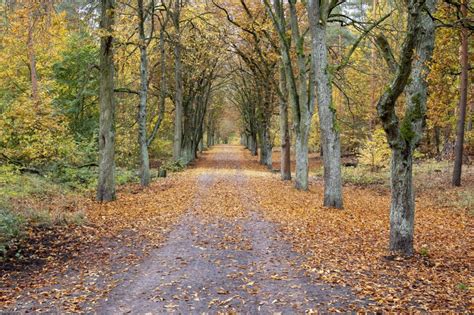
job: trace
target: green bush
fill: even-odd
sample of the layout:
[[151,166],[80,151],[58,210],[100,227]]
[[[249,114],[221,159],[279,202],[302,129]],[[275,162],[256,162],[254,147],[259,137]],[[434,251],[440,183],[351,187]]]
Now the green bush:
[[4,255],[7,249],[8,245],[12,239],[20,235],[24,224],[24,219],[20,216],[14,213],[0,205],[0,256]]
[[176,160],[178,161],[168,161],[163,164],[160,168],[165,170],[168,172],[178,172],[184,170],[185,166],[186,168],[186,164],[185,162],[181,160]]
[[117,185],[121,185],[132,182],[137,181],[138,181],[138,176],[137,176],[135,171],[127,169],[122,168],[118,168],[117,170],[116,168],[116,183]]

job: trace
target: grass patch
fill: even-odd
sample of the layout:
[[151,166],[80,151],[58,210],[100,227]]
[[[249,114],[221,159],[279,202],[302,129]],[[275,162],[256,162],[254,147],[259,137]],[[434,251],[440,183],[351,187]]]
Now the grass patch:
[[344,183],[348,183],[356,185],[360,185],[364,186],[369,185],[384,185],[388,186],[389,177],[389,173],[385,170],[377,171],[373,171],[368,167],[362,166],[357,167],[342,167],[342,175]]
[[[372,171],[370,167],[366,166],[360,166],[356,167],[341,167],[343,183],[347,184],[351,184],[360,186],[379,185],[383,185],[388,187],[389,183],[389,174],[386,170],[376,171]],[[322,178],[324,175],[322,166],[314,172],[315,176]]]

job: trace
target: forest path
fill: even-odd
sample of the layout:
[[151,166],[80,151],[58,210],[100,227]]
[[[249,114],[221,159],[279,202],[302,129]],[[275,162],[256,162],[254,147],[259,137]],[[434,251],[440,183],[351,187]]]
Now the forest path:
[[258,312],[269,313],[279,312],[290,313],[314,310],[322,311],[362,304],[348,288],[332,286],[310,278],[301,267],[304,258],[294,252],[273,223],[264,220],[258,210],[255,194],[248,183],[256,176],[265,171],[248,158],[241,146],[221,145],[205,153],[193,170],[199,172],[193,204],[162,246],[152,251],[144,261],[126,274],[122,283],[115,288],[96,310],[99,314],[116,314],[121,313],[148,314],[176,312],[181,313],[210,313],[225,312],[254,313]]

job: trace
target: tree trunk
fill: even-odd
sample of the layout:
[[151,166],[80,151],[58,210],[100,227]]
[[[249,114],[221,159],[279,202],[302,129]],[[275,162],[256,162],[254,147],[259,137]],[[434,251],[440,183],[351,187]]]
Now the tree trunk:
[[174,49],[175,59],[175,105],[175,118],[174,133],[173,152],[173,156],[174,160],[179,160],[181,157],[181,152],[183,133],[183,92],[182,69],[181,54],[180,31],[180,1],[176,0],[175,3],[175,11],[173,16],[173,20],[175,28],[176,34],[176,40]]
[[258,155],[258,145],[257,136],[257,132],[253,132],[251,136],[251,155],[256,156]]
[[114,0],[101,0],[101,19],[100,28],[108,32],[101,37],[100,58],[100,110],[99,133],[99,175],[97,192],[96,197],[97,201],[104,202],[110,201],[115,199],[115,163],[114,156],[115,134],[114,122],[115,118],[114,87],[113,41],[113,38],[111,34],[114,21]]
[[27,49],[29,61],[30,74],[32,93],[32,97],[33,101],[37,104],[39,100],[38,89],[38,81],[36,63],[36,55],[34,45],[34,18],[35,12],[29,12],[28,17],[28,30]]
[[151,145],[157,134],[165,115],[165,109],[167,93],[166,61],[165,36],[165,29],[167,21],[160,28],[159,46],[160,54],[160,76],[161,74],[160,83],[160,90],[158,104],[158,117],[150,136],[147,142],[148,147]]
[[[453,171],[452,186],[461,186],[461,180],[463,157],[464,136],[465,130],[465,126],[467,103],[468,73],[469,68],[468,51],[468,38],[469,32],[467,28],[463,27],[461,29],[461,43],[460,58],[461,68],[460,91],[460,96],[457,125],[456,136],[454,169]],[[464,19],[467,15],[468,0],[463,0],[461,6],[461,13]]]
[[280,68],[280,102],[279,107],[280,127],[281,149],[281,167],[280,172],[282,180],[291,180],[291,167],[290,144],[290,139],[288,117],[287,91],[286,82],[286,76],[282,65]]
[[[468,131],[472,131],[473,129],[473,125],[474,107],[474,92],[472,88],[471,89],[471,96],[470,107],[470,111],[468,115],[468,119],[467,128]],[[474,87],[474,86],[471,82],[471,87]]]
[[267,168],[272,169],[272,148],[269,130],[267,126],[265,126],[261,134],[261,156],[260,163],[267,166]]
[[146,41],[144,26],[145,20],[145,14],[143,6],[143,0],[138,0],[139,30],[139,35],[140,41],[139,45],[140,53],[140,84],[139,97],[140,95],[138,118],[138,136],[140,155],[140,181],[142,186],[148,186],[150,182],[150,175],[147,130],[147,105],[148,83],[148,63]]
[[436,126],[434,128],[434,133],[435,151],[436,157],[439,158],[441,157],[440,144],[441,144],[440,135],[441,132],[440,127]]
[[413,187],[412,182],[412,152],[409,147],[404,150],[393,149],[391,163],[391,195],[390,218],[390,250],[395,252],[402,253],[409,256],[413,254],[413,239],[414,217],[415,208]]
[[308,136],[309,132],[297,132],[296,136],[295,151],[296,166],[295,179],[295,187],[299,190],[307,190],[308,186],[308,172],[309,168],[308,159]]
[[[299,190],[308,190],[308,184],[309,169],[308,158],[308,142],[314,107],[313,79],[311,75],[307,76],[307,59],[304,50],[304,36],[300,34],[298,18],[295,0],[289,1],[290,21],[290,27],[295,46],[298,71],[298,89],[295,89],[295,79],[288,79],[289,85],[290,97],[292,100],[292,107],[294,112],[296,135],[296,148],[295,152],[296,158],[295,187]],[[283,65],[291,63],[291,59],[288,52],[283,54]],[[291,77],[291,67],[286,66],[287,79]],[[284,9],[280,6],[280,12]],[[283,12],[279,15],[283,16]]]
[[[430,16],[435,12],[436,0],[410,0],[408,6],[408,16],[406,36],[400,57],[399,65],[392,64],[392,67],[397,68],[397,75],[380,99],[377,105],[377,110],[392,151],[391,172],[390,242],[390,250],[398,254],[409,256],[413,254],[413,241],[415,204],[412,180],[412,166],[413,152],[422,137],[425,120],[427,93],[427,85],[426,78],[429,72],[428,66],[434,48],[435,32],[435,24]],[[395,106],[397,98],[405,89],[406,99],[405,114],[401,122],[397,115]],[[391,62],[388,55],[384,55],[387,63]],[[429,10],[429,14],[422,10],[425,8]]]
[[204,141],[202,136],[199,142],[199,153],[202,153],[204,149],[204,143],[203,143]]
[[207,129],[207,136],[206,134],[207,139],[206,140],[207,146],[209,149],[212,145],[212,125],[213,123],[211,118],[208,122]]
[[314,1],[310,1],[310,9],[314,10],[313,14],[308,15],[312,18],[310,25],[312,37],[312,51],[317,91],[318,107],[318,111],[320,124],[321,142],[324,154],[323,156],[324,172],[324,206],[328,207],[339,208],[343,208],[341,167],[340,138],[338,128],[336,124],[336,110],[333,103],[332,96],[332,85],[329,70],[326,31],[326,18],[320,18],[316,21],[312,20],[322,14],[321,13]]

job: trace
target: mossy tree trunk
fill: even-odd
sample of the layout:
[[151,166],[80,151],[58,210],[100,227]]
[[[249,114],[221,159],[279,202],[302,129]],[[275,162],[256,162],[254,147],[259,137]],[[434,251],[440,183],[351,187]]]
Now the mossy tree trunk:
[[[396,75],[387,89],[377,103],[377,111],[380,118],[392,151],[391,170],[390,240],[390,250],[395,253],[409,256],[413,254],[413,243],[415,204],[412,175],[413,153],[421,138],[425,121],[427,90],[426,77],[429,71],[428,63],[431,58],[434,47],[435,31],[435,25],[430,15],[434,13],[436,5],[436,0],[409,0],[407,7],[408,14],[406,35],[400,56],[399,64],[394,64],[393,55],[386,39],[379,36],[377,42],[389,67],[396,70]],[[397,98],[406,91],[406,104],[404,118],[400,121],[395,108]],[[425,10],[429,11],[429,15]]]

